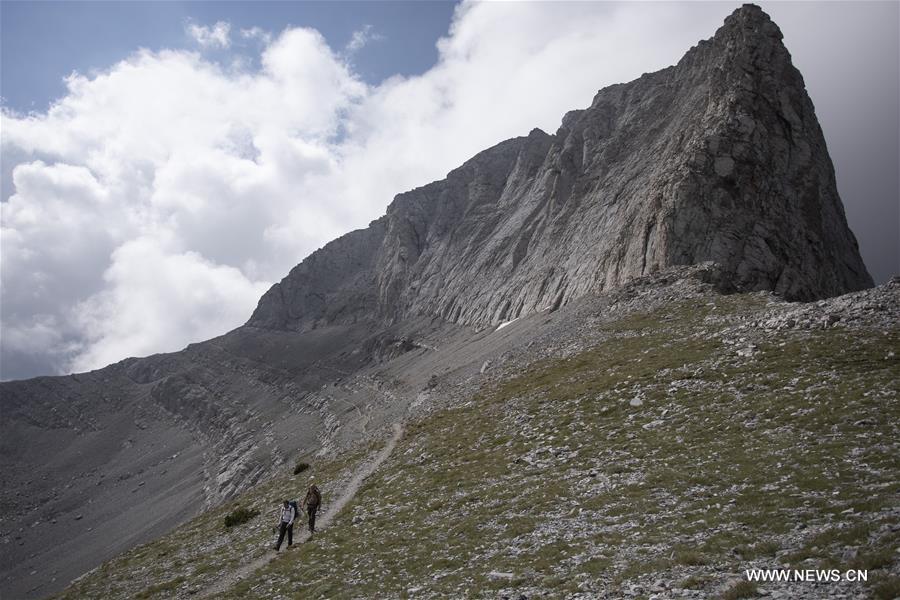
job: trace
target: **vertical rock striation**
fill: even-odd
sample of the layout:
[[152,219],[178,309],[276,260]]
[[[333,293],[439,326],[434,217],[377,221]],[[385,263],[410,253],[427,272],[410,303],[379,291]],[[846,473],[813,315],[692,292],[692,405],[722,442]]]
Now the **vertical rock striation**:
[[327,323],[351,323],[365,317],[393,322],[420,313],[460,323],[495,323],[617,286],[665,267],[715,261],[725,284],[736,290],[771,290],[792,301],[827,297],[872,286],[838,196],[833,167],[810,98],[785,46],[779,29],[760,8],[747,4],[730,15],[712,39],[700,42],[673,67],[600,90],[589,108],[568,113],[554,136],[535,129],[526,137],[509,140],[478,154],[442,180],[397,196],[384,217],[314,253],[264,296],[248,325],[303,330]]

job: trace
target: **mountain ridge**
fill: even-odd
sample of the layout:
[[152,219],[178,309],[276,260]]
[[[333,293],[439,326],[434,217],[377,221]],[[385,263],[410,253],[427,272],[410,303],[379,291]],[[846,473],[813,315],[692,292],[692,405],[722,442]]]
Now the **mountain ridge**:
[[[695,45],[675,66],[599,90],[589,108],[568,112],[554,135],[536,130],[483,151],[440,180],[396,196],[383,217],[314,253],[265,294],[247,325],[268,327],[289,321],[279,314],[279,303],[294,310],[291,328],[306,329],[320,322],[345,322],[344,314],[359,315],[357,294],[376,303],[375,313],[391,322],[413,314],[431,314],[459,324],[491,324],[617,286],[635,278],[667,267],[710,261],[721,263],[734,290],[771,290],[790,300],[809,300],[837,295],[873,286],[837,195],[833,167],[800,73],[792,65],[778,28],[759,7],[747,5],[729,16],[713,38]],[[305,277],[307,262],[347,265],[356,286],[338,288],[352,297],[333,297],[326,314],[311,305],[307,316],[295,312],[305,304],[300,297],[334,282]],[[377,254],[375,272],[358,278],[357,263],[340,261],[349,244],[351,256]]]

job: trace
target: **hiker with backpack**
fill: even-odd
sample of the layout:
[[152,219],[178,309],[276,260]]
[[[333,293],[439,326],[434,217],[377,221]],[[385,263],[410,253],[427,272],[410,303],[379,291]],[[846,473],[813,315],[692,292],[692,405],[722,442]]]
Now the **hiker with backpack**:
[[291,502],[285,498],[279,514],[279,535],[274,551],[278,552],[286,534],[288,540],[287,544],[289,548],[293,544],[292,536],[293,524],[297,514],[297,509],[296,502]]
[[321,504],[321,494],[315,483],[313,478],[310,478],[308,490],[305,498],[302,504],[308,515],[309,530],[311,535],[315,532],[315,525],[316,513]]

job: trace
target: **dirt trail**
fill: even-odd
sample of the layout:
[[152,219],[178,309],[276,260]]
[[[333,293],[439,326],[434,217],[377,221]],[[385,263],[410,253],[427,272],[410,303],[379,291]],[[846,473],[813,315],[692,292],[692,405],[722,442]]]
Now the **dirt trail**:
[[[349,481],[342,493],[323,515],[317,521],[317,531],[327,528],[333,519],[355,495],[365,479],[374,473],[377,469],[389,456],[402,436],[404,431],[402,423],[395,423],[393,427],[393,434],[386,444],[376,455],[365,462]],[[242,565],[234,571],[225,575],[214,584],[196,595],[201,598],[213,597],[229,589],[245,578],[266,565],[279,555],[271,550],[252,562]],[[309,538],[309,532],[303,528],[301,533],[295,537],[295,544],[305,543]],[[305,525],[301,515],[296,522],[302,529]]]

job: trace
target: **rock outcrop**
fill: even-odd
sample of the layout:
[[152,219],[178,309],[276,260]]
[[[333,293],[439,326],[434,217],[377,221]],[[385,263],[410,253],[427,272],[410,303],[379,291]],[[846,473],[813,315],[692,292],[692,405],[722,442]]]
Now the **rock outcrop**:
[[770,290],[792,301],[828,297],[873,286],[843,212],[827,147],[800,74],[792,64],[778,27],[757,6],[747,5],[730,15],[715,36],[691,49],[677,65],[600,91],[589,108],[568,113],[554,136],[538,130],[483,151],[442,180],[397,196],[382,218],[314,253],[264,296],[248,325],[303,330],[325,323],[346,323],[374,315],[392,322],[416,314],[435,315],[454,322],[472,324],[496,323],[610,288],[670,266],[715,261],[734,290]]

